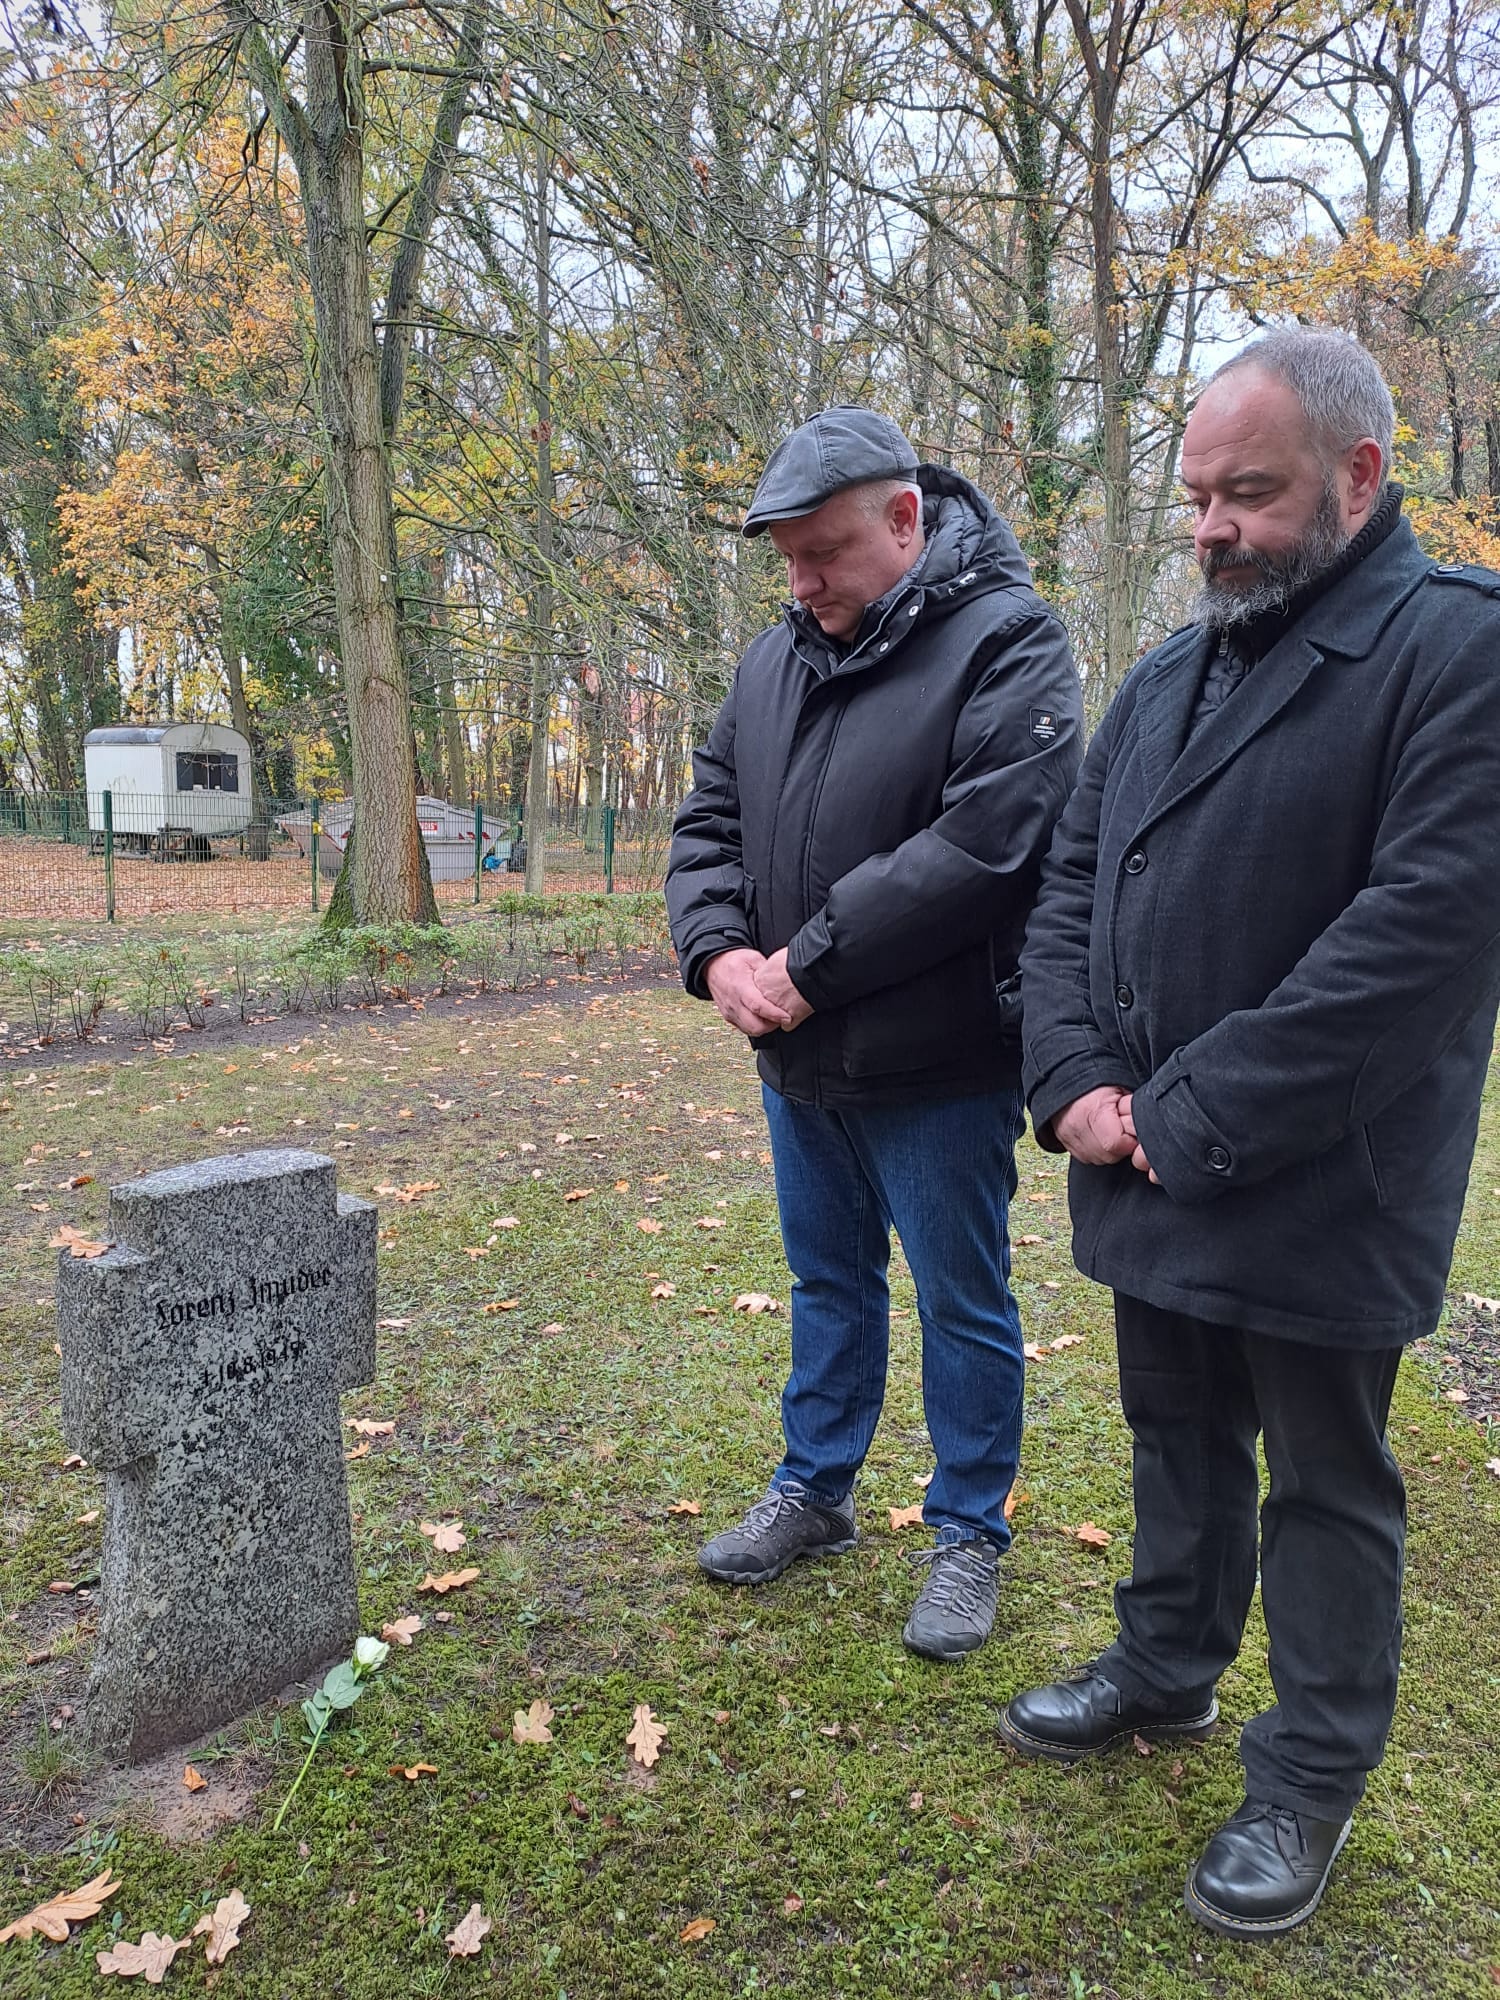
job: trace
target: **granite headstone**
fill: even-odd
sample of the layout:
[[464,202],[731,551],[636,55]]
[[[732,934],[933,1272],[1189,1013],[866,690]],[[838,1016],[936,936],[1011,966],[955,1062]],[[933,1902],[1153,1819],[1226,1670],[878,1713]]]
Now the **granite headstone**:
[[261,1150],[165,1170],[111,1189],[107,1252],[87,1259],[60,1253],[58,1294],[63,1422],[68,1445],[106,1473],[99,1632],[86,1707],[87,1735],[100,1751],[135,1762],[217,1727],[350,1649],[358,1625],[339,1393],[373,1380],[377,1213],[372,1204],[336,1193],[334,1162],[310,1151]]

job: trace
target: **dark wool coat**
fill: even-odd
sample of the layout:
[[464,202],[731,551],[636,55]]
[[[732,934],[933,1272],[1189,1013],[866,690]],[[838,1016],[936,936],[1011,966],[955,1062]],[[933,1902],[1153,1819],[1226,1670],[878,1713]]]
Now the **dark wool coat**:
[[919,565],[868,611],[851,647],[838,649],[798,606],[748,647],[708,740],[694,758],[694,788],[676,819],[666,889],[672,931],[688,991],[706,999],[705,969],[712,956],[734,947],[787,948],[790,978],[816,1011],[799,1029],[756,1038],[761,1077],[794,1100],[823,1104],[914,1101],[975,1093],[1020,1078],[1015,996],[997,997],[997,984],[1013,977],[1047,842],[1079,766],[1082,726],[1077,677],[1061,623],[1031,588],[1028,567],[1008,526],[969,481],[938,467],[921,468],[927,545]]
[[1090,746],[1078,787],[1058,827],[1023,958],[1027,1093],[1042,1143],[1057,1112],[1101,1083],[1133,1088],[1135,1125],[1161,1187],[1126,1164],[1070,1168],[1075,1260],[1088,1276],[1160,1307],[1259,1332],[1342,1346],[1394,1346],[1431,1331],[1437,1320],[1467,1182],[1500,991],[1500,576],[1433,567],[1404,523],[1312,604],[1183,748],[1210,641],[1199,627],[1177,633],[1134,668]]

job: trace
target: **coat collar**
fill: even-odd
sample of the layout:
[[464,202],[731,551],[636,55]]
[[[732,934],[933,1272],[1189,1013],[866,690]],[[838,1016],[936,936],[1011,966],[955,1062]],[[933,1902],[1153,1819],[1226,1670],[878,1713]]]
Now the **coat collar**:
[[1432,568],[1404,519],[1372,553],[1318,598],[1248,674],[1233,696],[1187,741],[1189,723],[1214,635],[1197,626],[1171,636],[1140,683],[1136,706],[1138,741],[1149,801],[1140,832],[1219,771],[1283,711],[1327,655],[1360,658],[1373,649],[1383,629]]

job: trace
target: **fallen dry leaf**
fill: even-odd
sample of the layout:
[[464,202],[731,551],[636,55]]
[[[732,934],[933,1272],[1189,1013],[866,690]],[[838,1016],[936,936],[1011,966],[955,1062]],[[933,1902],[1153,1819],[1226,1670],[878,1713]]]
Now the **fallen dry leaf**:
[[1485,1469],[1496,1476],[1500,1478],[1500,1456],[1486,1460]]
[[1468,1392],[1461,1388],[1452,1388],[1443,1392],[1444,1399],[1457,1404],[1462,1404],[1469,1400]]
[[24,1939],[38,1933],[55,1942],[62,1942],[68,1937],[70,1924],[82,1923],[98,1913],[106,1899],[123,1887],[120,1880],[110,1880],[111,1870],[107,1869],[77,1890],[61,1893],[0,1930],[0,1944],[13,1939]]
[[239,1930],[252,1909],[236,1888],[219,1900],[212,1913],[205,1913],[194,1927],[191,1936],[208,1935],[205,1955],[209,1964],[221,1964],[240,1942]]
[[389,1775],[402,1777],[409,1781],[415,1782],[425,1775],[437,1775],[437,1767],[427,1762],[419,1762],[409,1766],[394,1764],[389,1767]]
[[737,1295],[734,1301],[734,1310],[756,1315],[764,1313],[777,1314],[781,1309],[781,1302],[773,1296],[759,1292],[748,1292]]
[[449,1947],[449,1957],[470,1957],[479,1953],[483,1939],[492,1928],[492,1920],[484,1915],[480,1904],[475,1901],[452,1932],[448,1933],[445,1940]]
[[397,1330],[409,1327],[411,1323],[410,1317],[390,1317],[377,1321],[378,1328],[388,1330]]
[[1090,1521],[1086,1521],[1073,1531],[1074,1537],[1087,1545],[1101,1548],[1109,1545],[1113,1539],[1111,1534]]
[[724,1218],[704,1216],[696,1219],[693,1226],[702,1229],[716,1229],[724,1227]]
[[715,1919],[700,1917],[692,1920],[684,1926],[679,1935],[681,1943],[697,1943],[708,1937],[718,1927]]
[[103,1255],[111,1246],[110,1242],[91,1239],[70,1225],[62,1225],[54,1236],[49,1239],[49,1247],[69,1250],[75,1258],[91,1259]]
[[1047,1350],[1036,1343],[1023,1343],[1023,1354],[1026,1361],[1039,1362],[1044,1359]]
[[891,1530],[896,1533],[905,1528],[923,1525],[924,1502],[918,1502],[904,1508],[890,1507],[888,1511]]
[[420,1532],[431,1539],[435,1551],[442,1553],[455,1553],[465,1545],[468,1537],[463,1533],[461,1521],[434,1523],[424,1521],[419,1524]]
[[419,1615],[411,1614],[382,1625],[379,1636],[386,1642],[409,1647],[415,1635],[423,1629],[423,1621]]
[[427,1192],[435,1191],[441,1186],[437,1180],[407,1184],[402,1187],[386,1184],[376,1186],[374,1192],[377,1197],[389,1197],[398,1202],[409,1204],[418,1200]]
[[596,1191],[592,1188],[577,1187],[568,1191],[564,1197],[565,1203],[575,1203],[586,1199]]
[[515,1710],[512,1734],[513,1740],[519,1744],[545,1744],[554,1740],[549,1725],[554,1718],[554,1710],[544,1699],[533,1700],[528,1710]]
[[100,1510],[96,1508],[87,1511],[76,1518],[76,1523],[82,1525],[92,1525],[100,1518]]
[[184,1769],[182,1784],[192,1794],[207,1788],[208,1781],[197,1769],[188,1763]]
[[395,1420],[382,1421],[360,1418],[345,1420],[345,1427],[351,1428],[359,1435],[367,1437],[391,1435],[396,1427]]
[[480,1576],[479,1567],[470,1567],[454,1572],[447,1572],[440,1576],[425,1575],[417,1587],[418,1592],[430,1592],[436,1594],[443,1594],[450,1590],[464,1587]]
[[668,1725],[655,1718],[648,1704],[638,1704],[633,1711],[633,1725],[626,1738],[635,1762],[649,1770],[658,1760],[662,1745],[668,1732]]
[[495,1219],[491,1226],[496,1229],[513,1229],[521,1226],[520,1218],[512,1216]]
[[144,1976],[147,1983],[160,1985],[176,1954],[189,1946],[190,1937],[174,1940],[167,1936],[147,1931],[138,1945],[121,1940],[109,1951],[96,1953],[96,1964],[101,1975]]
[[1083,1343],[1085,1338],[1082,1334],[1061,1334],[1050,1343],[1054,1351],[1061,1351]]
[[636,1228],[645,1234],[652,1235],[662,1233],[663,1225],[653,1218],[645,1217],[637,1219]]
[[1042,1236],[1034,1233],[1022,1234],[1015,1240],[1018,1246],[1025,1247],[1034,1247],[1042,1245],[1045,1240]]
[[677,1288],[674,1283],[663,1281],[653,1286],[650,1293],[650,1297],[655,1300],[670,1299],[676,1295]]
[[804,1906],[804,1900],[798,1893],[792,1892],[785,1896],[782,1906],[785,1914],[793,1915],[801,1911]]
[[619,1179],[614,1184],[614,1191],[623,1193],[630,1191],[631,1184],[628,1179]]
[[344,1455],[346,1462],[350,1463],[360,1460],[369,1454],[372,1448],[370,1442],[366,1440]]
[[1008,1520],[1012,1519],[1017,1509],[1028,1502],[1030,1498],[1029,1492],[1017,1492],[1013,1487],[1004,1504],[1004,1518]]
[[670,1505],[667,1510],[669,1515],[700,1516],[702,1511],[701,1502],[694,1500],[677,1500]]

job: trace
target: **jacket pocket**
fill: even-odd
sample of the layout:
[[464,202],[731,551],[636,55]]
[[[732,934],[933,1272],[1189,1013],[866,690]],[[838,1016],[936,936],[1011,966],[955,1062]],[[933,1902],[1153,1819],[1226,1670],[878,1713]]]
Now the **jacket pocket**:
[[1385,1193],[1377,1166],[1368,1126],[1360,1125],[1313,1160],[1323,1211],[1329,1222],[1345,1221],[1351,1215],[1385,1207]]
[[938,1067],[949,1068],[969,1055],[982,1057],[993,1053],[1000,1041],[1002,1021],[988,945],[947,960],[921,974],[851,1003],[844,1012],[841,1065],[850,1079]]

